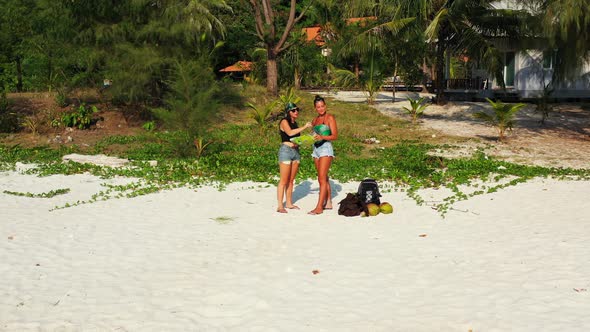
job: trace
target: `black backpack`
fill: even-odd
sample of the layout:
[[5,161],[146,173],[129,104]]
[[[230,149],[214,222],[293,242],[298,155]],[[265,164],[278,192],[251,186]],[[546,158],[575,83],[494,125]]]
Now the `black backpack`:
[[366,204],[373,203],[379,205],[381,196],[377,182],[373,179],[364,179],[360,184],[358,190],[358,194],[362,201]]

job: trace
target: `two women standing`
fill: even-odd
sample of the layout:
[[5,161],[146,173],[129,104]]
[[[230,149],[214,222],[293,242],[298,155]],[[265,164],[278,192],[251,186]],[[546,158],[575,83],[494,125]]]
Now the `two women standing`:
[[[332,141],[338,139],[338,132],[335,118],[332,114],[328,114],[325,99],[317,95],[314,100],[314,105],[317,115],[311,123],[306,123],[301,129],[297,125],[296,120],[299,114],[299,109],[294,103],[289,103],[285,109],[285,118],[280,121],[279,126],[282,143],[279,152],[279,160],[280,178],[277,190],[278,207],[277,212],[286,213],[285,207],[289,209],[300,209],[292,203],[294,179],[299,168],[300,158],[298,146],[289,140],[300,135],[302,131],[313,126],[315,140],[312,155],[318,176],[319,188],[319,195],[316,207],[307,214],[315,215],[323,213],[323,209],[333,209],[328,173],[334,156]],[[287,198],[286,203],[283,207],[283,197]]]

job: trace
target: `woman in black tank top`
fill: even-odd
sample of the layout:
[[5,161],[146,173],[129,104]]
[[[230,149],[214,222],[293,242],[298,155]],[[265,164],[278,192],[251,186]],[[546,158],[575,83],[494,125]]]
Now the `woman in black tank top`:
[[[311,122],[306,123],[303,127],[299,128],[296,121],[299,114],[299,108],[293,103],[288,103],[285,108],[285,117],[279,122],[279,132],[281,139],[281,144],[278,155],[279,163],[280,179],[277,188],[277,197],[278,205],[277,212],[282,213],[287,213],[286,209],[300,209],[292,201],[292,197],[294,181],[299,168],[300,160],[298,145],[290,141],[291,138],[299,136],[302,131],[311,127]],[[283,206],[283,198],[285,198],[285,203]]]

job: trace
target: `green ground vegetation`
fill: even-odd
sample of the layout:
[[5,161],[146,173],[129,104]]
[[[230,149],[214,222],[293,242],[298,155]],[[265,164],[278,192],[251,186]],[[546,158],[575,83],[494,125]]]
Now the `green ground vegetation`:
[[[277,117],[269,117],[267,126],[262,126],[251,117],[251,104],[261,108],[276,101],[264,94],[261,86],[249,85],[235,93],[241,96],[241,103],[227,104],[219,108],[216,120],[203,132],[193,146],[184,146],[180,152],[177,143],[185,140],[186,132],[182,130],[158,129],[151,131],[139,131],[134,135],[105,137],[91,146],[61,145],[58,149],[47,146],[24,147],[19,145],[0,145],[0,170],[14,169],[17,162],[37,164],[25,172],[42,176],[57,174],[75,174],[86,172],[105,178],[123,176],[137,179],[129,185],[107,187],[87,201],[68,204],[68,206],[104,199],[136,196],[181,186],[197,187],[207,185],[223,187],[228,183],[242,181],[255,181],[264,186],[276,184],[278,179],[277,156],[279,141]],[[330,172],[330,177],[339,182],[359,181],[367,177],[396,184],[384,190],[404,190],[420,204],[425,202],[417,193],[421,188],[449,188],[453,193],[443,202],[436,205],[443,214],[454,202],[529,180],[534,177],[563,177],[585,179],[590,177],[590,170],[547,168],[513,164],[486,156],[482,151],[469,158],[449,159],[434,155],[434,151],[452,149],[453,145],[440,145],[433,142],[430,134],[409,122],[390,118],[361,103],[345,103],[328,98],[329,111],[335,115],[339,125],[339,139],[334,142],[337,157]],[[62,163],[61,156],[74,152],[92,154],[102,153],[130,159],[132,167],[112,168],[72,162]],[[300,123],[312,120],[315,115],[313,107],[313,95],[299,91]],[[303,160],[298,177],[299,181],[315,179],[316,173],[310,156],[310,147],[302,147]],[[367,138],[376,138],[380,144],[366,144]],[[494,184],[472,189],[481,181]],[[471,190],[466,191],[463,186],[470,186]],[[158,161],[155,166],[148,161]],[[275,112],[280,114],[280,105]]]

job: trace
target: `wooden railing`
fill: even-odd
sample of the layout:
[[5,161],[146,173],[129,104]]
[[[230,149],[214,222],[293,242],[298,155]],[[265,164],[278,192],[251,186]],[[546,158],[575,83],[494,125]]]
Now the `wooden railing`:
[[446,79],[446,89],[459,90],[482,90],[487,89],[487,79],[478,78],[464,79]]

